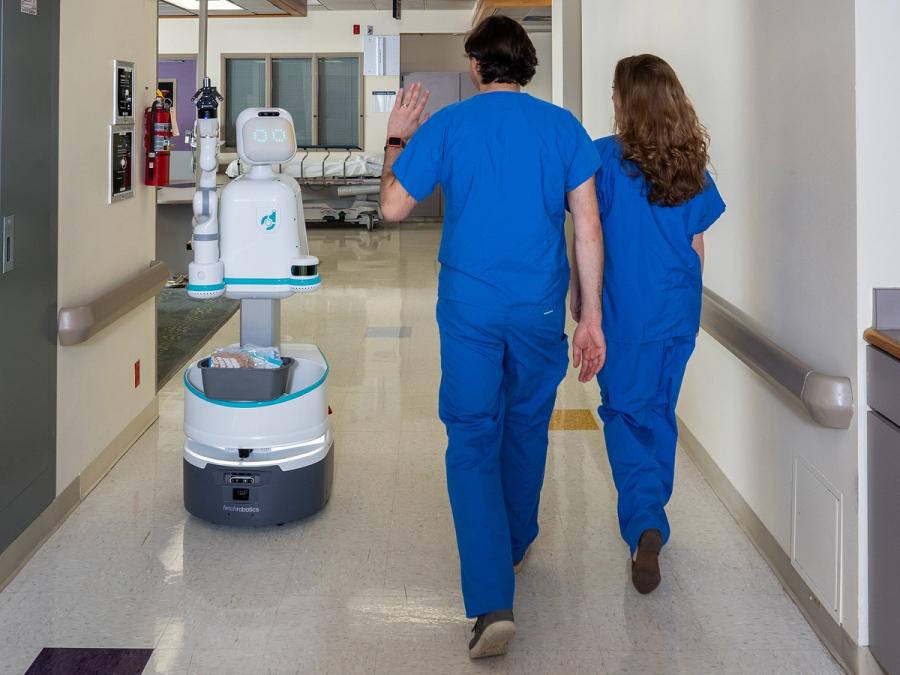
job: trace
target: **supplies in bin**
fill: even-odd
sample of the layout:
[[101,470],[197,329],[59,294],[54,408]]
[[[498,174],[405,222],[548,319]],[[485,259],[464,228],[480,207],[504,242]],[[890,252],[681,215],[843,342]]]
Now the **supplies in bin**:
[[278,369],[284,365],[277,348],[265,348],[249,345],[245,346],[232,346],[218,349],[210,356],[209,367],[218,368]]
[[290,372],[295,361],[289,357],[281,358],[277,348],[263,348],[252,346],[232,346],[219,349],[198,364],[202,377],[204,394],[211,399],[230,401],[238,401],[261,402],[274,400],[287,393],[290,386]]

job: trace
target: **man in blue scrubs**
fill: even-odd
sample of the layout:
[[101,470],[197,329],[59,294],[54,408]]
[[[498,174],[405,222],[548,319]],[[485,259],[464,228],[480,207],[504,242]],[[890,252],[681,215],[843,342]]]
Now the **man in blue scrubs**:
[[566,202],[573,216],[582,305],[581,320],[573,336],[573,361],[585,383],[601,369],[605,354],[599,300],[603,251],[593,176],[600,160],[587,133],[571,113],[519,91],[533,77],[538,59],[525,30],[510,18],[488,17],[469,36],[465,45],[478,95],[441,110],[422,125],[426,97],[416,85],[399,94],[390,118],[381,196],[383,213],[388,220],[401,220],[440,183],[444,190],[446,212],[441,245],[437,316],[441,340],[442,380],[439,399],[440,416],[448,431],[447,478],[461,564],[462,587],[467,617],[477,618],[468,652],[472,658],[504,654],[515,631],[513,620],[514,573],[538,532],[538,507],[547,451],[548,427],[558,386],[568,367],[565,304],[569,272],[564,233]]

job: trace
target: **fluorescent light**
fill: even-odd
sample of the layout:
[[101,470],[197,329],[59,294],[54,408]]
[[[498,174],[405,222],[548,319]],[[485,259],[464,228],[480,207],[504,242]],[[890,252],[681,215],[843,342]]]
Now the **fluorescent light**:
[[[243,9],[229,0],[209,0],[208,5],[209,10],[237,10],[239,11]],[[186,10],[195,11],[199,11],[200,7],[200,0],[164,0],[168,3],[179,7]]]

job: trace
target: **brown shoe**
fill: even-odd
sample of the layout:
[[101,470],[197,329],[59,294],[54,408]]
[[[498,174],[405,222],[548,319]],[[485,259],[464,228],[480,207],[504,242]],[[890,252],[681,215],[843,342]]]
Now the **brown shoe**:
[[640,538],[636,554],[632,562],[632,582],[640,594],[649,594],[657,588],[661,581],[661,575],[658,558],[663,545],[663,537],[661,531],[654,529],[650,529],[643,532]]

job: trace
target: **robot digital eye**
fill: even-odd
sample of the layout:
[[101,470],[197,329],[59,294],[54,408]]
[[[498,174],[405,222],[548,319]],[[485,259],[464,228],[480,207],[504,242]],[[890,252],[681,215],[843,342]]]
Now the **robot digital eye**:
[[257,114],[261,117],[279,117],[280,113],[277,111],[262,111]]

